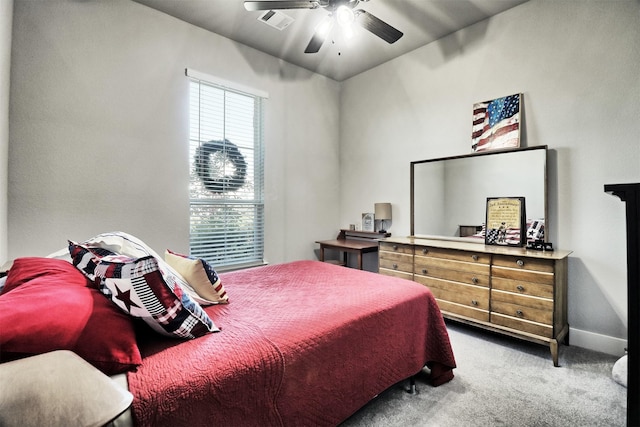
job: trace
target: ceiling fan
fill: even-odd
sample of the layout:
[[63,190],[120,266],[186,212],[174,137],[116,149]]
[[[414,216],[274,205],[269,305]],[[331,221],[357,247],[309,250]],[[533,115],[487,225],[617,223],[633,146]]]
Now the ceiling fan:
[[324,8],[330,12],[329,17],[318,26],[305,50],[305,53],[317,53],[323,44],[335,22],[348,29],[352,23],[357,24],[390,44],[395,42],[402,37],[403,33],[365,10],[359,9],[353,9],[361,2],[366,2],[370,0],[294,0],[290,1],[244,1],[244,7],[248,11],[287,9],[313,9]]

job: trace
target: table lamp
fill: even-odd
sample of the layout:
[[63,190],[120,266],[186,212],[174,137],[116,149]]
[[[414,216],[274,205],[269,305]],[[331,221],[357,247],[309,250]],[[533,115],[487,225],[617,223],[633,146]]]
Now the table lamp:
[[375,203],[374,207],[375,211],[374,214],[376,220],[381,220],[381,229],[378,231],[381,233],[386,233],[385,226],[383,221],[392,219],[392,212],[391,203]]

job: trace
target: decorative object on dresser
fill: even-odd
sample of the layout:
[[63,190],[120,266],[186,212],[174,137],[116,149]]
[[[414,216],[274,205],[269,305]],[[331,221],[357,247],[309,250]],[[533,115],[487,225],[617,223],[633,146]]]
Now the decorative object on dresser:
[[627,425],[632,426],[640,425],[640,395],[638,389],[640,382],[640,366],[637,355],[639,350],[640,332],[640,317],[637,310],[640,305],[640,182],[630,184],[612,184],[604,186],[604,191],[620,198],[626,204],[627,258],[628,318],[627,361]]
[[486,207],[486,225],[485,244],[515,246],[523,246],[525,239],[525,197],[498,197],[500,198],[488,197]]
[[373,232],[374,232],[375,217],[375,213],[362,213],[362,231]]
[[405,238],[389,238],[380,241],[379,256],[379,273],[409,279],[429,287],[436,298],[444,317],[496,332],[549,346],[554,365],[558,367],[558,342],[568,340],[569,326],[567,316],[567,258],[571,251],[556,250],[552,252],[538,251],[529,251],[523,248],[484,245],[459,241],[453,241],[409,237]]
[[384,221],[392,219],[392,208],[391,203],[374,203],[374,213],[376,221],[380,221],[380,225],[379,232],[382,233],[386,233]]

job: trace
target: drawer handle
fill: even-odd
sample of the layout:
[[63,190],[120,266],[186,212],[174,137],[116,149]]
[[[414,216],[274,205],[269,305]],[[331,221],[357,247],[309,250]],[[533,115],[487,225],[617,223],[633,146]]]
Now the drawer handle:
[[426,248],[423,248],[422,251],[423,254],[426,254],[430,251]]
[[474,284],[477,284],[479,281],[480,280],[476,277],[474,277],[471,279]]
[[523,267],[525,263],[524,262],[524,261],[520,259],[519,258],[516,262],[517,265],[521,267]]
[[392,265],[393,269],[397,269],[398,268],[398,264],[395,263]]
[[525,290],[524,286],[520,285],[519,285],[516,287],[518,291],[522,292],[526,291]]
[[473,255],[472,256],[473,261],[478,261],[479,258],[478,255],[475,254]]
[[422,269],[422,274],[426,274],[425,275],[427,274],[427,269]]
[[393,250],[398,250],[398,246],[396,245],[394,245],[392,246]]
[[523,311],[522,310],[518,310],[517,309],[516,314],[519,317],[523,317],[524,315]]
[[476,300],[471,300],[471,304],[474,306],[478,306],[478,301]]

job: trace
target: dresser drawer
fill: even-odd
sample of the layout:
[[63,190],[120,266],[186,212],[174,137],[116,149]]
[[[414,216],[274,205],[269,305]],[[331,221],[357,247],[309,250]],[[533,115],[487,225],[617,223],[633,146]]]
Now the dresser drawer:
[[491,290],[491,310],[496,312],[514,317],[551,325],[553,320],[553,314],[554,304],[552,299],[525,296],[496,290]]
[[477,252],[438,248],[417,246],[415,250],[416,256],[425,256],[450,260],[454,260],[480,264],[489,264],[491,260],[491,256],[488,254]]
[[485,310],[489,310],[489,289],[482,287],[462,284],[455,282],[420,276],[414,276],[415,281],[429,287],[431,291],[437,299],[445,300],[473,308]]
[[390,269],[383,268],[379,268],[379,274],[401,278],[409,280],[413,280],[413,274],[401,271]]
[[414,251],[413,246],[405,244],[401,244],[388,242],[380,242],[379,249],[380,252],[384,251],[387,252],[391,252],[407,254],[413,255]]
[[553,285],[555,281],[555,278],[553,273],[531,271],[532,270],[518,270],[510,268],[501,267],[494,265],[491,270],[492,278],[500,278],[541,284],[546,285]]
[[553,327],[545,324],[519,319],[511,316],[507,316],[496,312],[492,312],[490,318],[492,323],[512,329],[516,331],[520,331],[539,336],[549,338],[553,338]]
[[[471,266],[476,268],[469,271],[460,268],[454,269],[445,268],[441,267],[441,260],[433,259],[426,261],[425,257],[419,260],[416,256],[414,274],[424,276],[448,280],[478,286],[489,287],[489,266]],[[480,274],[476,271],[478,267],[486,267],[480,270]]]
[[512,269],[532,271],[540,272],[553,273],[554,271],[554,260],[514,256],[494,255],[493,260],[493,266],[512,268]]
[[[420,256],[415,255],[415,266],[414,273],[423,275],[476,284],[472,280],[476,275],[478,282],[483,275],[483,286],[488,286],[488,277],[490,273],[490,266],[487,264],[477,264],[446,259]],[[456,274],[461,277],[469,277],[462,280],[454,278]]]
[[379,268],[383,268],[392,270],[401,271],[406,273],[413,274],[413,256],[402,253],[391,253],[379,252]]
[[498,313],[518,319],[523,319],[551,326],[553,321],[553,315],[551,311],[535,309],[497,301],[492,301],[492,313]]
[[553,285],[522,281],[523,280],[514,280],[497,277],[493,277],[491,283],[492,289],[515,293],[523,295],[540,297],[545,298],[554,298],[554,287]]
[[490,316],[488,310],[483,310],[477,309],[467,306],[454,303],[448,301],[442,300],[436,298],[436,300],[442,313],[444,317],[454,317],[446,315],[455,315],[473,319],[478,320],[484,322],[489,322]]

